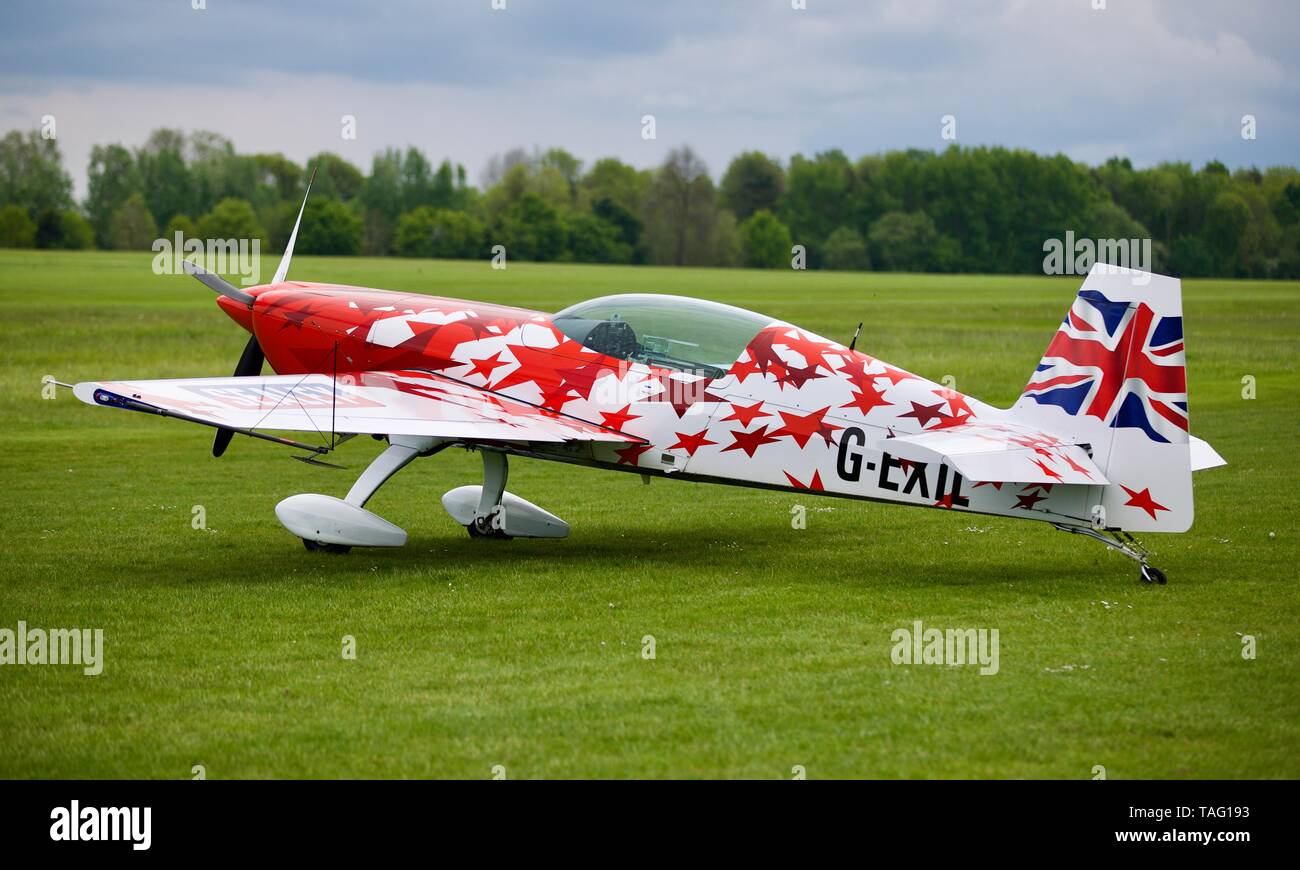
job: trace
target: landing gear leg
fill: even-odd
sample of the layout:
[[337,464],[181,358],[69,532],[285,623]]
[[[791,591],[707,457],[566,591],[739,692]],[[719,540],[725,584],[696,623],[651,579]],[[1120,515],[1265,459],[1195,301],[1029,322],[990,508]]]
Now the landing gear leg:
[[507,454],[498,451],[481,449],[484,472],[484,479],[477,508],[473,520],[466,525],[469,536],[476,538],[489,538],[507,540],[512,538],[504,530],[504,515],[502,501],[508,476]]
[[383,453],[376,457],[357,480],[344,500],[357,507],[363,507],[377,489],[394,474],[403,468],[417,457],[433,451],[437,439],[421,436],[390,436],[390,443]]
[[1089,527],[1078,527],[1061,525],[1053,523],[1052,525],[1059,530],[1075,534],[1081,534],[1099,541],[1104,545],[1121,553],[1139,563],[1140,567],[1140,577],[1144,583],[1164,585],[1168,582],[1165,574],[1159,569],[1148,564],[1150,552],[1128,532],[1118,531],[1111,531],[1104,533]]
[[352,487],[345,499],[309,493],[292,496],[279,503],[276,508],[276,515],[289,531],[301,538],[309,551],[340,554],[348,552],[354,546],[394,547],[404,545],[407,537],[405,531],[362,507],[378,489],[394,474],[417,457],[430,455],[448,446],[450,442],[422,436],[390,436],[388,448],[372,461]]

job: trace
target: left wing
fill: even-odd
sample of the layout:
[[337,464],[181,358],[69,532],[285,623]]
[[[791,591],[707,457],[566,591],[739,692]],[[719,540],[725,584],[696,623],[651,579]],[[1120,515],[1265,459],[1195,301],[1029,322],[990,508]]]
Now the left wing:
[[424,371],[391,371],[342,374],[336,377],[320,374],[90,382],[76,383],[73,393],[85,403],[172,416],[207,425],[244,431],[265,429],[347,434],[411,435],[475,441],[547,442],[584,441],[642,444],[642,439]]
[[1064,441],[1028,427],[1016,425],[972,422],[951,428],[937,429],[879,440],[877,447],[899,458],[921,462],[946,462],[969,480],[980,482],[1005,482],[1059,484],[1108,484],[1107,478],[1093,462],[1083,445]]

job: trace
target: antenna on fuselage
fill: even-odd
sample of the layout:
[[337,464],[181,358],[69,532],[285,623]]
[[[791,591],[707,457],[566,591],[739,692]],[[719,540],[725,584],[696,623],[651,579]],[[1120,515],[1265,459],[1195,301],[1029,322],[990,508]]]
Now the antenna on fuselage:
[[853,351],[861,331],[863,324],[861,321],[855,330],[853,337],[849,346],[849,350]]

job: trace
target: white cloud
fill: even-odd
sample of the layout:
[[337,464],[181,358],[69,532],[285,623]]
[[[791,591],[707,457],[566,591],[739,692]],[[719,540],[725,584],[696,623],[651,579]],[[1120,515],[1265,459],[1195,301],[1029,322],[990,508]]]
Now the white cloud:
[[[1289,46],[1299,28],[1290,3],[1254,4],[1247,13],[1221,3],[1110,0],[1107,11],[1094,11],[1087,0],[952,1],[892,0],[871,4],[811,0],[806,11],[791,10],[786,0],[728,6],[707,17],[689,4],[645,17],[600,3],[584,9],[533,5],[516,18],[486,19],[466,13],[453,20],[369,21],[353,46],[332,27],[328,8],[301,22],[280,12],[266,26],[303,28],[305,37],[274,52],[242,48],[203,28],[185,31],[185,51],[221,57],[221,76],[181,77],[114,68],[116,54],[82,59],[80,74],[28,72],[0,64],[0,126],[32,128],[46,112],[57,115],[64,157],[81,191],[91,144],[119,141],[134,146],[158,126],[216,130],[233,139],[241,152],[280,151],[297,160],[330,149],[367,168],[372,154],[386,146],[418,145],[436,160],[448,155],[476,175],[491,154],[515,145],[563,146],[588,160],[611,154],[641,167],[655,164],[673,144],[692,143],[717,177],[733,154],[753,147],[784,157],[838,146],[852,157],[893,147],[940,148],[940,116],[957,115],[959,144],[998,144],[1066,154],[1095,163],[1117,153],[1141,165],[1171,159],[1249,164],[1296,163],[1300,129],[1300,78]],[[292,60],[293,51],[314,51],[323,33],[341,39],[333,75]],[[1240,140],[1240,117],[1248,112],[1259,117],[1259,140]],[[659,141],[643,142],[638,121],[646,113],[656,114]],[[347,142],[338,135],[342,114],[357,116],[359,139]],[[95,51],[94,38],[81,31],[81,53]],[[392,40],[390,66],[383,64],[385,38]],[[437,33],[426,46],[410,34]]]

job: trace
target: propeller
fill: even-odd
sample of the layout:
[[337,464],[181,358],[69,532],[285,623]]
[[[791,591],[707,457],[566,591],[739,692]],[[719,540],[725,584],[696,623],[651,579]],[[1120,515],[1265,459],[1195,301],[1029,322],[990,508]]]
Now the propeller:
[[[183,263],[184,270],[216,292],[252,308],[256,297],[239,289],[220,276],[186,259]],[[255,333],[250,336],[233,373],[235,377],[258,376],[261,372],[266,358]],[[299,212],[280,262],[270,284],[279,284],[286,279],[300,225],[317,169],[313,168]],[[214,437],[212,452],[214,457],[223,456],[235,433],[232,429],[218,428]]]
[[232,284],[219,275],[210,271],[190,260],[182,260],[182,270],[195,277],[202,283],[220,295],[241,303],[251,308],[256,298]]
[[[265,355],[255,335],[251,335],[243,351],[233,374],[237,377],[256,376],[260,374],[265,360]],[[224,428],[218,428],[214,437],[212,451],[213,457],[219,457],[223,455],[235,434],[233,430]]]

